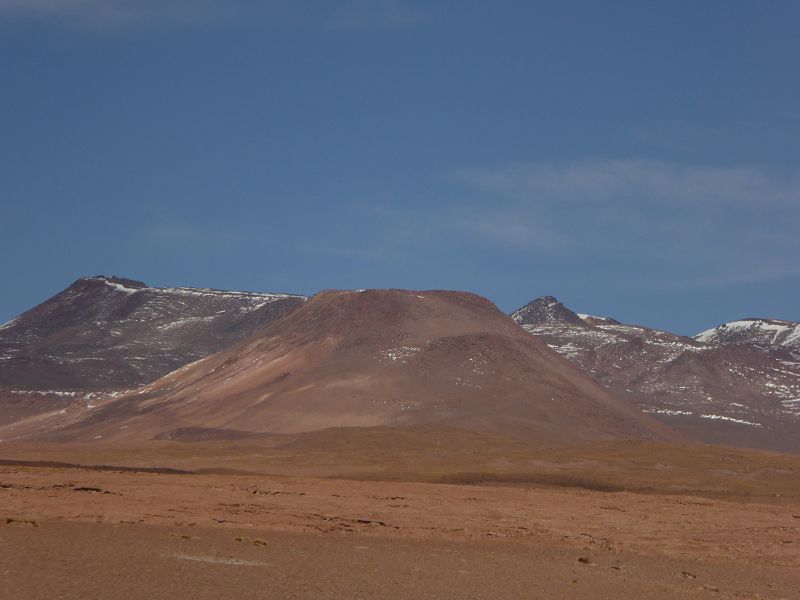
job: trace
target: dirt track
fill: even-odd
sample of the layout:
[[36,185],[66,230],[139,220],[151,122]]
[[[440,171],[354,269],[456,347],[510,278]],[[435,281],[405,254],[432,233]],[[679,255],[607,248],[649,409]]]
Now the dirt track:
[[166,597],[217,598],[277,597],[542,598],[800,598],[800,506],[736,503],[686,496],[643,495],[567,489],[542,489],[258,476],[186,475],[4,466],[0,470],[0,570],[3,580],[1,598],[143,598]]

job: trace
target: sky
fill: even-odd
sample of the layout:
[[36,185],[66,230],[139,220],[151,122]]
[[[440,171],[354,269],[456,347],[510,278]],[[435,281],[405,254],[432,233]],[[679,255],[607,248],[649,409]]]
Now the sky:
[[485,295],[507,312],[538,296],[555,295],[574,310],[688,334],[737,318],[758,316],[800,320],[800,2],[775,0],[494,2],[385,0],[0,0],[0,322],[10,319],[86,275],[118,275],[160,286],[180,285],[309,294],[328,288],[462,289]]

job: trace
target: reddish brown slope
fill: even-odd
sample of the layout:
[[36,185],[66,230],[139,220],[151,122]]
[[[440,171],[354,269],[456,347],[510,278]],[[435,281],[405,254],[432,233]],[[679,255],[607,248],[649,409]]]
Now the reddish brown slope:
[[[227,291],[197,288],[153,288],[139,281],[115,277],[83,277],[63,291],[0,327],[0,390],[47,392],[51,394],[55,391],[83,392],[128,389],[148,383],[188,363],[226,348],[265,327],[305,301],[306,297],[283,294]],[[28,394],[30,402],[34,406],[37,394]],[[0,400],[0,420],[4,410]]]
[[[523,330],[485,298],[463,292],[374,290],[359,292],[324,291],[276,323],[234,347],[187,366],[135,392],[84,414],[60,415],[73,422],[52,435],[60,439],[142,439],[166,435],[186,427],[245,432],[301,432],[341,426],[405,426],[432,425],[501,432],[553,440],[572,440],[617,437],[670,438],[670,430],[603,390],[594,381]],[[19,424],[23,432],[30,424]]]

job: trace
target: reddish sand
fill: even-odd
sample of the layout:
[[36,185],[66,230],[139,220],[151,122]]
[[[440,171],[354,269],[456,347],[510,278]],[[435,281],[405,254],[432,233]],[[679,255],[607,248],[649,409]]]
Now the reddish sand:
[[[124,449],[98,446],[4,446],[4,455],[21,461],[0,467],[0,598],[148,598],[581,598],[637,599],[660,598],[800,599],[800,458],[719,448],[619,443],[577,448],[528,448],[511,441],[462,433],[421,434],[369,431],[357,433],[327,432],[269,448],[262,440],[205,444],[160,443]],[[216,473],[184,474],[30,466],[21,459],[42,458],[157,466],[209,469]],[[407,479],[510,481],[516,485],[460,485],[413,482]],[[388,481],[319,478],[296,473],[369,473],[369,478],[393,478]],[[240,475],[223,473],[232,463],[251,470],[283,470],[287,475]],[[383,476],[375,474],[375,460],[384,466]],[[439,456],[434,449],[442,440],[448,442]],[[597,491],[626,488],[647,492]],[[684,493],[666,492],[681,485]]]

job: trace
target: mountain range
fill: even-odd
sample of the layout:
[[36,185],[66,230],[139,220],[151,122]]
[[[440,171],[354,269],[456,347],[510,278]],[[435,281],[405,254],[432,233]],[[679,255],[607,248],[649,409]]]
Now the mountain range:
[[96,276],[80,278],[63,291],[0,327],[0,388],[26,390],[113,390],[138,386],[151,381],[183,365],[229,346],[267,325],[307,299],[303,295],[239,292],[179,287],[166,288],[150,287],[139,281],[115,277]]
[[669,429],[612,394],[523,330],[485,298],[464,292],[389,290],[325,291],[237,345],[186,366],[132,392],[94,403],[91,411],[81,407],[42,416],[16,425],[14,434],[31,433],[46,439],[71,441],[118,440],[236,438],[264,434],[309,432],[332,427],[409,427],[432,426],[508,434],[531,439],[556,441],[620,438],[675,439]]
[[800,324],[786,321],[751,319],[724,324],[690,337],[636,325],[624,324],[614,319],[575,313],[551,296],[536,299],[513,313],[512,319],[618,396],[627,397],[645,412],[653,414],[674,428],[700,441],[795,451],[800,449],[800,353],[796,344],[800,336]]
[[65,290],[0,328],[0,424],[9,424],[0,437],[40,434],[54,439],[165,438],[231,437],[305,431],[334,426],[441,426],[507,432],[539,438],[648,437],[800,451],[800,325],[787,321],[748,319],[724,324],[691,337],[574,312],[551,296],[536,299],[506,317],[487,299],[460,292],[381,290],[319,293],[310,300],[300,295],[185,288],[155,288],[130,279],[98,276],[81,278]]

